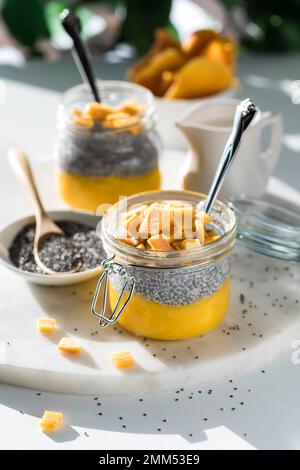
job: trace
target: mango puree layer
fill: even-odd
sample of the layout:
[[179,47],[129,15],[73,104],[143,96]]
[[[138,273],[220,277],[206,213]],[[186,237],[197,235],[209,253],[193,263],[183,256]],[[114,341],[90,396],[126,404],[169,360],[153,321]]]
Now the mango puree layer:
[[100,204],[113,204],[118,201],[119,196],[129,196],[144,191],[160,189],[161,179],[159,169],[157,168],[150,172],[140,175],[129,177],[92,177],[63,172],[58,172],[58,185],[60,194],[63,200],[71,207],[95,212]]
[[[228,309],[230,297],[230,279],[227,279],[224,283],[221,288],[209,297],[205,297],[194,303],[182,306],[170,306],[143,299],[140,295],[134,294],[131,300],[118,320],[119,325],[128,331],[138,336],[162,340],[176,340],[185,339],[201,335],[215,328],[224,318]],[[109,290],[109,300],[112,309],[116,304],[119,296],[110,283]]]

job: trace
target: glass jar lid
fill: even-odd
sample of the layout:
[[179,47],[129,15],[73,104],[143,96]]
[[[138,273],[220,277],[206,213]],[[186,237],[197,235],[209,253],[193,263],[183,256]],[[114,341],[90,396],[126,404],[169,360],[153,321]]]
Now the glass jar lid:
[[251,250],[270,256],[282,259],[300,261],[300,214],[280,206],[261,200],[237,196],[230,197],[229,205],[234,209],[237,220],[237,237],[239,242]]

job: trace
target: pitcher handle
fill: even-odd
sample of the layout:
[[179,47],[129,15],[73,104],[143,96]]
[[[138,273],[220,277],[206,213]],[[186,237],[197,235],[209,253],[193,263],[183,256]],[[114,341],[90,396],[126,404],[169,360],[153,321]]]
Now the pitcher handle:
[[283,129],[282,118],[280,113],[265,112],[262,115],[260,123],[260,130],[261,134],[266,127],[271,126],[271,133],[270,142],[266,150],[262,151],[260,155],[262,161],[264,165],[266,173],[269,175],[273,170],[278,160],[280,153],[282,143],[283,133]]

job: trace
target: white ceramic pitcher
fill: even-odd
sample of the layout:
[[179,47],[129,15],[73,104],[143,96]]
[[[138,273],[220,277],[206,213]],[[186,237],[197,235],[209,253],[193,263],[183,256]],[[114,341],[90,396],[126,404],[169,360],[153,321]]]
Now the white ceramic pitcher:
[[[241,101],[233,99],[223,99],[212,102],[207,101],[197,105],[184,114],[177,124],[189,142],[190,148],[183,169],[184,188],[205,193],[208,192],[226,142],[231,132],[236,106]],[[281,115],[269,112],[259,112],[244,136],[234,162],[223,184],[220,194],[220,198],[227,198],[232,195],[241,194],[254,197],[258,197],[265,192],[269,178],[279,157],[283,132]],[[262,150],[262,131],[268,127],[270,128],[270,140],[267,148]]]

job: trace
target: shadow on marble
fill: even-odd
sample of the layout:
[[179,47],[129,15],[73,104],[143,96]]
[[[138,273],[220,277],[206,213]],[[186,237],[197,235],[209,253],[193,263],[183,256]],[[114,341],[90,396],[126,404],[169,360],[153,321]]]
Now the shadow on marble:
[[[214,435],[214,441],[222,448],[236,443],[261,449],[279,449],[291,448],[290,435],[287,431],[294,420],[295,424],[300,418],[300,411],[293,410],[292,417],[287,404],[285,413],[277,416],[273,409],[277,402],[284,404],[285,385],[291,363],[285,361],[267,369],[264,375],[257,369],[235,378],[201,387],[183,388],[170,393],[124,396],[75,396],[40,392],[38,397],[36,391],[9,386],[0,385],[0,403],[14,409],[22,408],[25,414],[41,417],[43,409],[52,409],[62,411],[71,425],[87,429],[87,433],[80,431],[80,436],[75,429],[66,435],[53,434],[53,439],[58,443],[76,439],[76,448],[81,449],[81,439],[94,438],[94,431],[113,432],[118,433],[118,439],[122,448],[122,435],[135,434],[145,437],[144,444],[149,435],[161,436],[161,446],[167,446],[168,436],[180,436],[179,446],[184,444],[182,440],[194,445],[204,443]],[[270,399],[263,391],[276,388],[276,398]],[[296,374],[291,380],[290,386],[296,385],[297,379]],[[283,377],[278,384],[278,373]],[[97,439],[101,439],[101,435],[97,435]]]
[[49,439],[56,442],[57,443],[61,443],[70,442],[75,440],[80,437],[80,435],[72,426],[66,425],[60,431],[51,433],[44,433]]
[[88,367],[92,369],[99,369],[98,365],[86,349],[82,348],[80,354],[74,354],[60,353],[66,361],[71,362],[75,364],[82,365],[86,367]]
[[76,336],[88,339],[94,334],[97,329],[97,322],[90,309],[97,279],[94,279],[83,283],[71,286],[62,286],[58,287],[50,286],[42,286],[33,284],[29,284],[29,289],[43,311],[48,315],[55,318],[61,330],[65,331],[66,335],[76,333]]
[[[93,358],[86,349],[82,348],[80,354],[71,354],[65,353],[58,351],[58,352],[66,361],[94,369],[99,369],[98,365]],[[58,329],[54,332],[50,334],[44,334],[45,339],[52,343],[56,347],[61,339],[62,337],[66,337],[68,336],[65,332],[60,329],[58,324]]]

